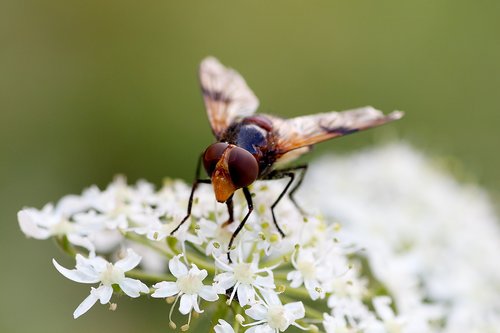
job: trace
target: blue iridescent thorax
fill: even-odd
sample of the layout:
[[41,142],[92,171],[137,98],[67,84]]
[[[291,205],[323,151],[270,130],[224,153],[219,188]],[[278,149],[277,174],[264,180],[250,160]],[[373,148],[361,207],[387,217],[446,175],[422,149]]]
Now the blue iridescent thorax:
[[260,147],[265,147],[267,144],[267,140],[266,138],[267,132],[263,129],[256,125],[252,124],[245,124],[238,128],[235,140],[236,145],[248,151],[253,154],[258,154]]

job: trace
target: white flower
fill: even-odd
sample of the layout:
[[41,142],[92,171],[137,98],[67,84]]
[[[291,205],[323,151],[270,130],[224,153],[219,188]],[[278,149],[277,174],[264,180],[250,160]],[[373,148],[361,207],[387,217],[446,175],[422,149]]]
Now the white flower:
[[141,259],[133,250],[128,249],[126,257],[118,261],[114,264],[110,263],[101,257],[94,257],[86,258],[77,253],[76,259],[76,269],[70,270],[59,265],[54,258],[53,263],[57,270],[67,278],[76,282],[89,284],[100,283],[99,288],[91,288],[91,293],[77,308],[72,315],[76,318],[87,312],[99,299],[101,304],[105,304],[109,302],[113,293],[113,285],[117,284],[126,295],[135,298],[140,296],[140,293],[148,293],[149,289],[145,284],[138,280],[125,277],[125,273],[138,265]]
[[359,153],[343,156],[329,156],[312,164],[303,187],[298,194],[308,207],[316,205],[329,219],[333,218],[343,222],[342,240],[349,239],[362,248],[373,274],[388,290],[400,315],[406,319],[405,332],[435,332],[436,322],[444,323],[437,331],[448,333],[484,332],[485,328],[500,323],[500,274],[496,254],[500,252],[500,224],[488,194],[476,185],[457,181],[442,166],[444,160],[431,159],[403,142],[363,150]]
[[290,286],[293,288],[297,288],[304,284],[312,300],[325,297],[325,292],[321,285],[320,280],[323,276],[323,279],[328,280],[324,275],[328,274],[325,270],[326,266],[321,259],[316,258],[315,253],[315,249],[311,248],[298,249],[298,254],[292,256],[292,264],[296,270],[292,271],[287,274],[287,280],[291,281]]
[[243,325],[244,326],[253,326],[246,331],[246,333],[256,333],[267,332],[272,333],[283,332],[291,325],[301,328],[295,321],[304,317],[305,315],[305,310],[302,302],[294,302],[283,305],[276,294],[272,293],[268,293],[265,297],[266,302],[256,303],[244,312],[256,321],[252,323]]
[[372,303],[378,316],[382,320],[384,328],[387,333],[399,333],[403,332],[405,321],[403,318],[396,316],[393,310],[390,306],[391,302],[392,302],[390,298],[386,296],[375,297],[372,301]]
[[[27,237],[31,237],[37,239],[47,239],[51,237],[66,236],[68,240],[71,244],[83,247],[92,252],[96,249],[86,236],[90,232],[85,226],[69,221],[68,216],[61,210],[51,204],[46,204],[41,211],[34,208],[26,208],[18,212],[18,220],[20,228]],[[73,196],[69,196],[72,201],[76,201]]]
[[214,327],[215,333],[234,333],[234,329],[224,320],[223,319],[219,319],[218,321],[219,323]]
[[[228,289],[233,288],[229,301],[230,304],[236,294],[237,295],[239,304],[243,306],[254,303],[256,293],[255,289],[264,290],[271,290],[275,288],[274,279],[272,272],[272,267],[268,267],[259,269],[259,258],[258,254],[254,254],[252,262],[247,263],[242,260],[241,249],[237,261],[231,264],[227,264],[216,258],[216,263],[219,268],[226,271],[215,276],[214,280],[215,282],[214,287],[217,289],[218,293],[225,293]],[[261,274],[265,272],[265,276]]]
[[338,297],[337,295],[333,294],[328,299],[328,305],[332,310],[331,315],[336,318],[345,318],[346,321],[350,326],[355,327],[361,326],[360,322],[361,323],[368,321],[372,321],[375,319],[375,315],[371,312],[363,302],[361,298]]
[[180,261],[181,253],[169,261],[169,271],[177,278],[177,282],[163,281],[152,286],[157,290],[151,296],[157,298],[166,298],[172,296],[177,295],[176,299],[180,298],[180,302],[179,311],[183,314],[188,314],[194,309],[198,314],[204,312],[199,307],[198,300],[198,296],[208,301],[216,301],[219,297],[212,286],[203,285],[203,281],[207,276],[207,271],[198,269],[198,268],[194,263],[190,270]]
[[201,218],[198,223],[199,228],[197,232],[197,235],[200,243],[206,243],[205,247],[205,251],[206,255],[213,255],[214,257],[218,257],[226,255],[228,246],[232,235],[232,231],[230,231],[227,227],[225,228],[220,224],[214,222],[205,218]]
[[341,317],[334,317],[324,313],[324,315],[323,326],[326,332],[327,333],[347,333],[354,332],[354,329],[349,328],[346,321],[344,317],[340,316]]

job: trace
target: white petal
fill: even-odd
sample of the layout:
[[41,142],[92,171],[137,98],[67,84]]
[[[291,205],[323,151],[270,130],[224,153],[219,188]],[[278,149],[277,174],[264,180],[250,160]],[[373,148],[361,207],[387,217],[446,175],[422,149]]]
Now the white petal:
[[230,272],[226,272],[217,275],[213,278],[219,288],[224,289],[223,293],[224,292],[236,284],[236,281],[234,277],[234,274]]
[[233,268],[231,266],[224,262],[219,259],[218,257],[214,256],[216,266],[219,268],[220,268],[225,271],[232,272],[233,270]]
[[205,269],[201,270],[194,264],[192,264],[192,267],[189,272],[190,273],[197,276],[200,280],[204,280],[207,276],[208,274],[206,270]]
[[68,234],[67,237],[68,241],[72,244],[78,246],[80,246],[86,249],[90,252],[95,254],[95,247],[93,243],[86,237],[84,237],[74,234]]
[[255,333],[257,328],[263,325],[258,325],[260,326],[255,326],[251,327],[244,332],[246,333]]
[[394,313],[390,306],[391,302],[390,298],[386,296],[378,296],[380,297],[375,297],[372,301],[374,307],[376,312],[381,319],[385,321],[392,319],[395,317]]
[[106,285],[101,285],[101,286],[93,291],[96,296],[98,296],[101,304],[105,304],[109,302],[111,298],[113,293],[113,289],[112,286]]
[[285,312],[287,313],[287,317],[293,321],[303,318],[305,315],[305,310],[304,306],[302,302],[292,302],[294,303],[289,303],[284,305]]
[[304,280],[304,285],[309,293],[310,296],[312,300],[317,300],[318,298],[322,298],[324,297],[324,293],[320,293],[317,291],[320,286],[320,285],[317,280],[312,280],[306,279],[308,280]]
[[244,332],[246,333],[275,333],[276,331],[266,324],[264,324],[260,325],[254,326],[249,329]]
[[123,292],[129,296],[134,298],[139,297],[141,292],[144,293],[149,293],[149,289],[144,283],[139,280],[130,278],[123,278],[119,283],[119,285]]
[[[99,256],[95,256],[97,257],[89,257],[89,259],[86,259],[87,265],[90,265],[93,269],[94,271],[98,272],[102,272],[106,270],[109,264],[109,262],[103,258]],[[78,269],[78,264],[77,267]]]
[[170,272],[177,278],[187,275],[188,271],[187,267],[180,261],[180,257],[183,255],[178,255],[173,258],[168,262]]
[[225,320],[221,319],[218,320],[219,324],[218,324],[214,327],[215,333],[234,333],[233,327],[229,325]]
[[[81,254],[77,254],[76,257],[76,264],[75,266],[76,270],[80,271],[80,272],[89,276],[96,276],[96,277],[100,274],[97,272],[102,272],[95,269],[95,265],[93,264],[99,259],[96,259],[95,253],[90,253],[88,258],[83,257]],[[106,266],[107,265],[104,265],[104,270]]]
[[67,278],[76,282],[83,283],[96,283],[100,281],[100,279],[96,276],[90,276],[81,272],[82,271],[76,270],[70,270],[63,267],[59,264],[53,258],[53,263],[55,267],[61,274]]
[[46,239],[50,236],[50,232],[46,229],[40,228],[32,218],[30,214],[24,210],[20,210],[17,215],[19,224],[22,231],[26,236],[35,238],[36,239]]
[[152,287],[156,289],[155,292],[150,296],[157,298],[163,298],[172,296],[179,293],[179,290],[176,283],[172,282],[163,281],[158,283],[157,283]]
[[204,311],[199,308],[198,300],[198,296],[195,294],[189,296],[191,296],[191,301],[193,305],[194,310],[198,313],[203,313]]
[[187,314],[192,311],[193,305],[192,299],[191,295],[183,294],[181,297],[180,303],[179,310],[183,315]]
[[252,318],[258,321],[259,320],[263,320],[266,318],[267,314],[267,309],[264,305],[260,304],[256,304],[252,306],[244,312]]
[[128,271],[132,269],[137,266],[140,262],[142,258],[136,253],[131,249],[127,249],[127,256],[124,258],[118,261],[113,265],[123,270],[124,271]]
[[278,295],[275,291],[262,289],[261,291],[260,289],[261,294],[263,297],[267,305],[280,305],[282,304],[280,299],[279,299]]
[[[98,296],[91,292],[91,294],[86,298],[84,300],[76,309],[73,314],[73,316],[75,319],[77,318],[86,312],[96,303],[99,298]],[[92,290],[94,289],[93,287]]]
[[290,286],[293,288],[297,288],[301,286],[303,282],[303,278],[301,273],[297,271],[292,271],[287,274],[287,280],[291,281]]
[[199,296],[205,300],[208,301],[215,301],[219,298],[213,286],[202,286],[199,292]]
[[244,306],[251,303],[254,299],[254,289],[249,286],[245,284],[240,284],[237,290],[238,299],[241,306]]
[[258,275],[255,279],[254,285],[261,287],[261,288],[274,289],[276,288],[274,281],[274,279],[272,275],[262,276]]

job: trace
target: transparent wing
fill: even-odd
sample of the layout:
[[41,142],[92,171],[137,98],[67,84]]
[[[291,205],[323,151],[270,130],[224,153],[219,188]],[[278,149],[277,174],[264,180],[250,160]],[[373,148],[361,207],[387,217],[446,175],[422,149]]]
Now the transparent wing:
[[[277,140],[276,143],[276,149],[278,154],[284,154],[293,150],[309,146],[319,142],[381,125],[401,118],[405,114],[400,111],[395,111],[389,114],[385,115],[380,111],[369,106],[361,108],[340,112],[330,112],[304,116],[288,119],[283,119],[272,116],[267,116],[271,119]],[[307,152],[306,148],[301,151]]]
[[199,70],[199,77],[204,100],[208,116],[214,135],[218,138],[233,121],[253,114],[258,107],[259,101],[240,74],[233,69],[225,67],[215,57],[207,57],[201,62]]

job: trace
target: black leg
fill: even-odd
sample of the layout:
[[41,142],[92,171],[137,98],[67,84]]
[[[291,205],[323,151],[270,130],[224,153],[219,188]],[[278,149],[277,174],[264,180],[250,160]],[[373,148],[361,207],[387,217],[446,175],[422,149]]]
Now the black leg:
[[306,213],[296,201],[294,195],[297,190],[298,190],[302,183],[306,173],[308,169],[308,165],[300,165],[302,166],[298,166],[295,170],[301,170],[301,172],[298,180],[294,187],[293,187],[289,193],[289,197],[292,202],[302,215],[307,215]]
[[244,226],[248,218],[252,212],[253,210],[253,203],[252,199],[251,194],[247,187],[242,188],[248,207],[248,212],[240,223],[235,231],[232,235],[228,246],[228,250],[227,255],[229,263],[233,263],[232,262],[230,255],[230,251],[234,241],[236,237]]
[[306,215],[305,214],[301,207],[297,203],[293,195],[297,190],[302,183],[305,173],[307,169],[307,165],[302,165],[295,167],[286,169],[276,170],[272,172],[266,177],[263,179],[267,180],[278,179],[289,177],[290,180],[285,187],[273,204],[271,206],[271,210],[274,223],[278,231],[282,237],[286,237],[284,233],[278,224],[275,215],[274,209],[283,197],[288,190],[292,184],[295,178],[295,172],[302,170],[300,177],[296,185],[292,189],[289,194],[289,196],[292,202],[302,215]]
[[224,227],[230,224],[234,221],[234,212],[233,199],[233,195],[231,195],[231,196],[226,202],[227,207],[229,216],[227,221],[223,223],[222,227]]
[[201,162],[202,156],[199,157],[197,164],[196,171],[195,180],[193,183],[191,192],[188,203],[187,214],[174,230],[169,235],[173,235],[185,222],[190,217],[193,201],[194,194],[198,185],[201,184],[208,184],[212,183],[210,179],[200,179]]

